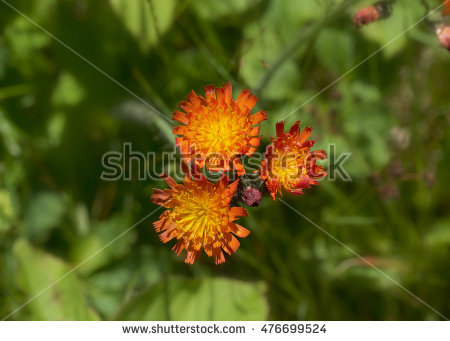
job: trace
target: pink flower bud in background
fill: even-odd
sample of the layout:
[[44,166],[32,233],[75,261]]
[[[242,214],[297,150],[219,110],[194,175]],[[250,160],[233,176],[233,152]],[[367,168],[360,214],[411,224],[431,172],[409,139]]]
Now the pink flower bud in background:
[[450,26],[444,25],[446,24],[442,24],[438,26],[437,25],[436,32],[437,36],[442,46],[448,50],[449,52],[450,50]]
[[380,17],[380,13],[376,6],[370,6],[361,9],[356,13],[353,19],[354,24],[359,28],[360,27],[364,25],[367,25],[373,22],[378,20]]

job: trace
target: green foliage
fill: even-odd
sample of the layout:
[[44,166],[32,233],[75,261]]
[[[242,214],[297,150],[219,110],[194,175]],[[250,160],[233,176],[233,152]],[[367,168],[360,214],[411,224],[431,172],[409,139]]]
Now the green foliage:
[[[37,299],[31,300],[26,309],[31,311],[33,319],[42,320],[88,320],[97,319],[96,314],[88,307],[85,294],[82,286],[74,273],[70,273],[71,267],[59,259],[36,249],[23,239],[19,239],[15,243],[13,250],[19,262],[19,269],[18,278],[25,291],[29,293],[31,297],[37,296]],[[54,282],[59,279],[62,279],[56,283]]]
[[265,292],[263,283],[249,283],[223,278],[182,279],[174,277],[167,281],[154,285],[141,294],[137,296],[121,310],[116,318],[122,320],[245,320],[266,320],[268,312],[268,307],[264,296]]
[[[12,5],[68,46],[64,46],[26,18],[0,2],[0,316],[13,320],[94,320],[99,319],[154,320],[248,320],[335,320],[438,319],[442,318],[282,203],[265,197],[259,208],[248,208],[252,215],[239,222],[251,231],[236,253],[218,267],[204,253],[192,267],[170,250],[174,243],[162,244],[152,226],[162,210],[134,225],[157,207],[148,200],[153,188],[167,186],[158,180],[139,181],[136,166],[130,180],[102,181],[102,156],[108,151],[122,151],[123,143],[131,142],[135,151],[156,153],[155,171],[162,171],[162,153],[175,150],[170,115],[192,89],[202,95],[204,85],[232,81],[235,96],[245,87],[258,94],[257,109],[265,109],[269,119],[261,124],[262,152],[275,132],[275,122],[285,120],[288,127],[298,120],[314,129],[315,149],[329,150],[332,143],[337,153],[352,153],[344,166],[352,181],[326,179],[297,198],[285,192],[282,199],[444,315],[449,316],[450,185],[449,90],[449,52],[439,47],[435,34],[425,22],[416,23],[427,13],[420,0],[397,0],[391,17],[356,30],[351,20],[357,9],[375,2],[370,0],[267,0],[229,1],[119,0],[97,1],[69,0],[11,1]],[[428,0],[432,9],[438,1]],[[432,20],[442,20],[437,12]]]
[[31,202],[28,207],[24,215],[24,220],[23,222],[26,236],[32,240],[38,240],[42,241],[46,239],[51,230],[59,225],[66,209],[64,202],[64,198],[56,194],[43,192],[45,193],[39,193],[31,198]]
[[173,0],[137,0],[133,1],[123,0],[109,0],[112,6],[117,15],[123,22],[126,27],[136,39],[141,49],[145,52],[153,45],[157,42],[161,35],[165,33],[171,25],[174,9],[176,2]]

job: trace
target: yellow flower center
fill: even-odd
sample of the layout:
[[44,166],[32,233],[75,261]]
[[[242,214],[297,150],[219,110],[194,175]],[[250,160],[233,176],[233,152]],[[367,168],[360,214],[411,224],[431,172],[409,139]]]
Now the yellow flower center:
[[191,121],[192,129],[196,135],[193,139],[202,153],[206,154],[212,152],[220,154],[226,157],[233,155],[238,154],[240,150],[248,144],[248,140],[252,126],[248,115],[239,115],[230,105],[226,108],[218,106],[205,108],[207,114],[197,115],[195,120]]
[[[195,184],[193,188],[186,188],[181,192],[174,195],[174,198],[178,203],[171,213],[173,220],[181,231],[181,236],[188,240],[203,241],[203,245],[208,241],[222,238],[223,234],[219,227],[223,225],[224,220],[228,220],[228,213],[225,206],[222,205],[222,200],[221,196],[215,193],[214,190],[208,191]],[[199,248],[203,246],[199,243]]]
[[297,151],[293,150],[295,151],[285,152],[275,151],[271,160],[271,167],[270,169],[272,173],[271,176],[279,180],[287,188],[292,188],[297,182],[301,175],[306,174],[306,168],[304,167],[306,151]]

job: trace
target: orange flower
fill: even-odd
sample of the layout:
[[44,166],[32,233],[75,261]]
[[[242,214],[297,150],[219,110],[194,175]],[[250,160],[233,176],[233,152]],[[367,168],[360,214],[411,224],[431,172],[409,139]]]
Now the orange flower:
[[187,100],[180,103],[179,107],[185,112],[175,111],[173,119],[183,124],[174,128],[174,134],[179,135],[176,139],[176,145],[180,147],[182,157],[186,163],[194,162],[201,168],[205,165],[208,170],[217,171],[228,171],[236,169],[239,176],[246,172],[238,157],[242,155],[251,156],[259,145],[260,141],[259,132],[259,124],[268,117],[263,110],[251,116],[251,110],[257,102],[256,96],[246,89],[241,92],[236,101],[232,100],[232,83],[226,83],[224,87],[215,89],[214,85],[205,86],[205,98],[198,95],[193,91],[187,96]]
[[450,0],[443,0],[444,4],[443,16],[444,15],[449,15],[450,13]]
[[172,188],[161,190],[155,188],[152,197],[153,202],[167,209],[154,224],[156,231],[161,232],[160,239],[165,243],[176,237],[177,241],[173,249],[179,255],[184,248],[188,252],[184,262],[193,264],[200,254],[203,247],[208,256],[213,256],[216,264],[224,263],[225,259],[222,249],[230,255],[237,250],[240,244],[234,235],[241,237],[245,237],[249,234],[248,230],[234,222],[239,217],[248,215],[243,207],[229,207],[230,202],[236,191],[238,180],[228,185],[228,179],[224,174],[217,184],[208,181],[195,165],[191,174],[185,165],[184,169],[185,173],[184,184],[177,184],[169,175],[164,175],[166,183]]
[[261,169],[260,178],[266,181],[266,186],[274,200],[277,192],[281,192],[281,185],[290,192],[298,195],[303,194],[302,189],[319,184],[316,180],[327,175],[322,167],[315,164],[316,159],[322,159],[326,158],[326,154],[324,150],[312,151],[310,149],[315,143],[311,140],[307,141],[313,128],[306,127],[302,132],[299,127],[300,122],[298,120],[288,132],[284,133],[284,122],[278,122],[276,125],[277,138],[272,138],[272,144],[268,147],[265,155],[266,159],[261,164]]

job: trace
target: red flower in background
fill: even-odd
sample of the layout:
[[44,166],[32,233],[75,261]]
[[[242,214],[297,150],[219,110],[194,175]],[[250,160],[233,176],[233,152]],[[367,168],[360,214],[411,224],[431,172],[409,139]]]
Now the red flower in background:
[[362,25],[367,25],[375,21],[379,20],[381,16],[380,13],[379,9],[375,6],[370,6],[361,9],[356,13],[353,19],[354,24],[358,27],[358,28],[364,26]]
[[367,25],[376,21],[380,19],[384,19],[388,17],[392,14],[392,3],[389,1],[378,1],[374,5],[363,8],[358,11],[355,15],[353,19],[354,24],[359,28],[364,25]]
[[445,15],[449,15],[450,13],[450,0],[443,0],[444,4],[444,8],[443,13]]

